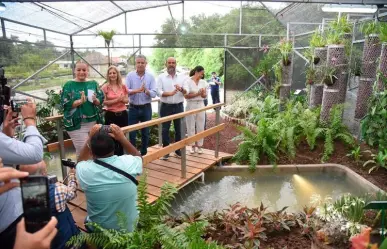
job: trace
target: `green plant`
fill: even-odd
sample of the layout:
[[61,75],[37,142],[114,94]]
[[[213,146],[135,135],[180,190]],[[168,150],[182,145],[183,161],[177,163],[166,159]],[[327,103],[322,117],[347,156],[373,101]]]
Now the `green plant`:
[[107,31],[101,31],[101,30],[97,32],[98,37],[99,36],[102,36],[105,42],[105,45],[108,49],[108,63],[109,67],[111,65],[110,48],[110,44],[113,40],[114,35],[118,34],[117,33],[115,30]]
[[237,127],[243,133],[232,140],[243,140],[239,145],[236,153],[233,158],[238,162],[248,161],[250,170],[255,170],[257,164],[261,158],[261,156],[266,155],[271,163],[275,165],[278,157],[277,157],[276,153],[278,145],[278,136],[272,128],[268,123],[266,119],[262,119],[258,121],[257,128],[257,132],[255,133],[247,128],[245,127]]
[[362,33],[366,36],[368,36],[372,34],[379,34],[380,30],[380,26],[379,22],[374,21],[370,21],[362,24],[361,29]]
[[362,221],[364,214],[364,208],[366,204],[365,198],[353,196],[349,194],[346,194],[334,202],[333,206],[343,215],[344,215],[347,220],[354,222],[359,223]]
[[[367,114],[364,118],[361,125],[362,136],[369,145],[377,147],[382,150],[387,148],[387,113],[387,90],[373,94],[372,94],[369,100],[369,104]],[[387,79],[382,79],[383,81],[387,83]],[[381,72],[378,77],[382,77]]]
[[300,115],[299,119],[299,123],[301,136],[305,138],[311,150],[315,148],[317,138],[323,134],[324,130],[323,128],[319,127],[319,125],[320,109],[318,108],[314,110],[311,110],[307,109]]
[[318,47],[325,47],[326,43],[326,39],[325,38],[319,30],[317,29],[313,34],[309,42],[311,47],[315,48]]
[[348,129],[343,123],[342,121],[343,105],[336,105],[331,109],[329,122],[327,126],[323,128],[322,134],[324,137],[324,150],[322,160],[323,162],[327,161],[334,151],[334,140],[340,140],[350,146],[354,146],[353,145],[355,141]]
[[250,114],[251,110],[256,106],[258,105],[259,99],[255,96],[251,96],[245,94],[241,96],[235,101],[230,105],[227,105],[223,110],[225,113],[233,117],[238,118],[247,118]]
[[250,116],[249,121],[255,124],[258,123],[259,120],[264,119],[262,118],[269,119],[274,118],[278,111],[277,112],[280,103],[279,100],[269,95],[262,101],[257,102],[257,106],[252,109]]
[[352,23],[348,21],[348,16],[343,14],[332,22],[330,23],[329,28],[334,31],[340,34],[341,35],[345,33],[351,33],[353,28],[353,24]]
[[369,173],[370,173],[374,170],[376,170],[380,168],[380,167],[386,169],[387,169],[387,149],[383,149],[385,150],[379,150],[377,154],[373,154],[371,153],[372,160],[370,160],[366,161],[363,165],[363,167],[365,167],[371,164],[371,165],[375,165],[373,167],[369,169]]
[[321,67],[322,72],[324,76],[323,75],[322,82],[320,83],[324,84],[323,83],[329,86],[331,86],[336,82],[337,78],[336,73],[336,69],[335,67],[330,65],[325,65],[327,66]]
[[313,85],[315,81],[316,77],[316,69],[311,65],[313,64],[310,64],[305,71],[306,78],[307,82],[306,81],[307,85]]
[[342,38],[342,33],[341,33],[334,31],[330,30],[329,32],[328,30],[327,39],[327,44],[331,44],[342,45],[345,43],[343,39]]
[[282,39],[277,45],[276,47],[278,48],[281,54],[283,62],[284,65],[286,66],[290,65],[291,61],[289,59],[291,53],[293,49],[293,46],[292,41],[284,39]]
[[361,148],[359,144],[358,146],[351,150],[351,152],[346,156],[353,158],[357,164],[358,163],[359,163],[362,156],[361,152]]
[[379,38],[381,42],[387,42],[387,23],[381,23],[380,26],[379,30],[380,28],[380,31]]

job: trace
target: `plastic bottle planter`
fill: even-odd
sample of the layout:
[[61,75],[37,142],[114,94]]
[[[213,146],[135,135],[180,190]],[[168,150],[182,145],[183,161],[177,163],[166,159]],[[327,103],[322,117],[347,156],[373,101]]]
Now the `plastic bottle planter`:
[[339,104],[340,95],[339,94],[339,90],[337,89],[329,89],[325,87],[324,86],[322,104],[320,118],[321,123],[326,124],[329,122],[330,111],[333,106],[337,104]]
[[359,86],[356,103],[355,115],[355,119],[361,119],[367,114],[368,102],[369,99],[372,94],[373,90],[374,79],[370,78],[365,78],[361,77],[360,79]]
[[327,61],[328,65],[332,65],[333,66],[346,64],[345,46],[343,45],[328,45]]
[[361,76],[367,78],[376,78],[377,68],[377,59],[379,58],[381,51],[381,46],[379,38],[379,36],[375,34],[376,35],[370,35],[366,37],[365,36],[365,41],[363,51],[362,59]]
[[[380,73],[382,73],[386,78],[387,74],[387,43],[383,43],[381,49],[380,61],[379,68]],[[378,84],[378,91],[382,91],[386,89],[385,84],[382,80],[383,79],[379,79]]]
[[338,81],[337,81],[339,92],[339,103],[345,103],[346,96],[347,90],[348,76],[348,72],[344,71],[346,72],[342,72],[340,76]]
[[310,97],[309,106],[310,108],[314,108],[321,105],[322,104],[323,94],[324,85],[322,84],[312,84],[310,88]]

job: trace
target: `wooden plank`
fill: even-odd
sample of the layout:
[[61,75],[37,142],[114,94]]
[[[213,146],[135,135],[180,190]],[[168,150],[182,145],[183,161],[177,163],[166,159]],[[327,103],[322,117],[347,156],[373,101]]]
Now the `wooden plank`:
[[181,178],[180,174],[179,176],[175,176],[162,172],[150,169],[146,169],[146,170],[148,173],[148,177],[151,176],[151,177],[160,179],[166,181],[170,182],[174,182],[174,183],[179,185],[188,180],[184,178]]
[[[192,161],[186,160],[187,170],[189,166],[190,167],[194,168],[201,169],[208,167],[208,165],[203,163],[194,162]],[[179,164],[181,167],[181,159],[176,157],[177,156],[170,156],[166,162],[171,162]],[[154,162],[153,160],[152,164]]]
[[[159,160],[152,161],[152,164],[155,164],[169,168],[180,170],[181,170],[181,166],[180,162],[178,163],[172,162],[168,160],[169,161],[160,160]],[[199,168],[191,167],[187,166],[187,172],[195,174],[199,173],[202,170]]]
[[161,191],[162,190],[158,187],[156,187],[152,185],[148,185],[147,188],[147,192],[152,195],[158,197],[160,197]]
[[147,178],[147,184],[149,185],[153,185],[153,186],[161,188],[164,184],[168,182],[169,183],[176,186],[177,184],[172,181],[168,181],[163,179],[155,178],[148,175]]
[[225,128],[225,124],[224,123],[206,130],[195,135],[184,139],[178,142],[172,144],[168,146],[162,148],[155,152],[148,154],[143,157],[143,162],[144,164],[148,163],[174,151],[194,142],[200,139],[216,133],[224,129]]
[[77,195],[76,198],[75,198],[72,200],[68,202],[74,205],[77,206],[78,206],[82,203],[86,201],[86,197],[84,193],[85,192],[79,191],[77,191]]
[[74,220],[79,227],[85,230],[84,223],[84,221],[87,215],[87,212],[79,208],[75,208],[72,212],[72,213]]
[[[53,142],[55,143],[51,143],[47,145],[47,151],[50,152],[58,151],[59,149],[59,142]],[[71,139],[66,139],[68,140],[64,140],[64,147],[67,148],[73,147],[73,143]]]
[[194,155],[190,154],[189,155],[188,153],[186,157],[188,162],[188,160],[196,163],[205,163],[206,165],[210,165],[214,164],[219,160],[211,159],[213,160],[209,159],[199,158]]
[[214,108],[220,107],[225,104],[223,103],[218,103],[218,104],[206,106],[206,107],[196,109],[189,111],[187,111],[180,113],[160,118],[154,119],[149,121],[143,122],[133,125],[128,126],[121,128],[124,132],[125,133],[136,130],[140,130],[140,129],[156,125],[169,121],[176,119],[182,118],[187,116],[195,114]]
[[[176,176],[181,176],[181,170],[178,170],[165,167],[151,163],[148,164],[144,167],[147,168],[161,172],[171,175]],[[187,172],[187,178],[193,177],[194,175],[194,174]],[[168,180],[167,178],[166,180]]]
[[[233,157],[233,154],[231,154],[224,152],[219,151],[219,157],[221,157],[223,159],[227,159]],[[215,152],[216,151],[203,148],[203,154],[209,155],[213,156],[214,159],[216,159],[215,156]],[[148,148],[148,152],[152,152],[161,148],[163,148],[158,145],[154,145],[154,146]]]

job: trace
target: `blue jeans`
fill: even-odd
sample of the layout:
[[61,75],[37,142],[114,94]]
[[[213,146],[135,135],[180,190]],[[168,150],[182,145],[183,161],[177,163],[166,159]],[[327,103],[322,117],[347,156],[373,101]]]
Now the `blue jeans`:
[[[160,112],[160,117],[163,117],[183,112],[184,108],[183,103],[173,104],[171,104],[161,103]],[[170,142],[169,132],[171,124],[171,120],[166,122],[162,123],[162,141],[163,147],[169,146]],[[177,119],[173,120],[175,132],[175,142],[180,141],[181,139],[181,121],[180,119]],[[176,153],[180,155],[180,150],[177,150]]]
[[[152,119],[152,108],[150,102],[149,104],[141,105],[134,105],[130,104],[129,106],[128,125],[138,124],[136,123],[148,121]],[[148,127],[146,128],[141,129],[141,155],[146,155],[147,153],[147,149],[149,142],[150,132],[150,128]],[[131,141],[132,145],[136,147],[136,139],[137,131],[133,131],[129,133],[130,139],[130,143]]]
[[211,95],[213,103],[214,104],[220,103],[220,99],[219,90],[211,90]]

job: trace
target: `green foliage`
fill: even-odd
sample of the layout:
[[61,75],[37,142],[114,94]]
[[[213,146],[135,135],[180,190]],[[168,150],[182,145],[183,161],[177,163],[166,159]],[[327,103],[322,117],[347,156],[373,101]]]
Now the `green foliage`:
[[256,95],[251,95],[246,93],[244,94],[236,97],[237,100],[233,101],[233,105],[227,105],[223,110],[225,113],[233,117],[240,118],[248,118],[253,108],[257,106],[259,102],[259,97],[258,99]]
[[[154,48],[153,51],[152,56],[149,61],[153,69],[158,72],[159,71],[163,70],[165,67],[165,63],[167,58],[172,57],[177,57],[178,51],[177,53],[176,49],[170,48]],[[180,63],[180,62],[181,61],[177,62]]]
[[366,22],[361,25],[361,29],[362,33],[366,36],[368,36],[372,34],[379,34],[380,30],[380,26],[379,22],[375,21],[369,21],[371,22]]
[[323,128],[319,127],[320,108],[313,110],[306,109],[303,113],[302,112],[299,118],[300,132],[300,136],[306,139],[311,151],[315,148],[317,138],[321,136],[324,132]]
[[352,23],[348,21],[347,15],[343,14],[342,15],[329,24],[329,28],[334,31],[341,34],[341,35],[345,33],[351,33],[352,31],[353,25]]
[[319,47],[325,47],[326,43],[326,39],[325,38],[319,30],[316,30],[311,37],[310,42],[310,46],[314,48]]
[[256,106],[252,108],[251,113],[249,120],[249,122],[251,122],[255,124],[259,122],[259,120],[264,119],[270,119],[274,118],[278,111],[277,111],[279,107],[280,101],[274,97],[270,95],[263,100],[264,101],[259,101]]
[[353,149],[351,151],[347,156],[352,158],[354,159],[356,163],[360,162],[360,160],[362,156],[361,152],[361,148],[359,144],[358,146],[357,146]]
[[258,121],[256,133],[252,131],[245,127],[237,127],[243,134],[233,139],[238,140],[243,140],[239,145],[238,149],[233,158],[238,162],[249,161],[249,166],[250,170],[255,170],[256,166],[260,159],[263,155],[267,156],[270,162],[275,165],[278,158],[276,154],[277,149],[278,145],[278,135],[272,127],[268,123],[266,119],[262,119]]
[[288,61],[288,60],[293,48],[293,45],[291,40],[282,39],[276,46],[277,50],[278,48],[280,52],[284,61]]
[[[369,100],[369,104],[367,114],[363,121],[361,126],[362,128],[362,134],[367,144],[380,148],[381,150],[387,148],[387,121],[386,123],[387,117],[387,90],[371,95]],[[383,79],[385,83],[387,80]],[[379,76],[382,77],[382,75]]]
[[379,37],[381,42],[387,42],[387,25],[386,23],[382,23],[381,25],[380,23],[380,32]]
[[364,214],[364,208],[366,204],[366,202],[364,198],[353,196],[349,194],[345,195],[342,196],[342,197],[335,201],[334,206],[338,211],[346,217],[349,221],[354,222],[360,223],[362,221]]
[[334,141],[340,140],[350,146],[354,145],[355,141],[351,133],[349,132],[347,127],[343,124],[342,119],[343,109],[343,105],[336,105],[331,109],[330,116],[329,124],[324,127],[323,135],[325,140],[324,141],[324,150],[322,160],[323,162],[327,161],[332,154],[334,150]]
[[110,47],[110,42],[111,42],[113,38],[117,33],[115,30],[107,31],[103,31],[101,30],[97,32],[97,35],[102,36],[105,41],[107,47]]
[[255,71],[259,76],[264,75],[268,75],[271,70],[272,70],[274,66],[280,59],[280,54],[278,49],[270,49],[270,47],[268,52],[263,54],[263,58],[260,60],[258,65],[255,70]]
[[381,168],[387,169],[387,149],[383,149],[385,150],[379,150],[377,154],[371,154],[372,160],[370,160],[366,161],[363,165],[363,167],[365,167],[369,165],[374,165],[373,167],[369,169],[369,173],[370,173],[374,170]]

